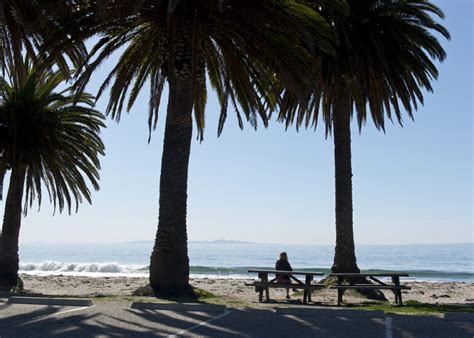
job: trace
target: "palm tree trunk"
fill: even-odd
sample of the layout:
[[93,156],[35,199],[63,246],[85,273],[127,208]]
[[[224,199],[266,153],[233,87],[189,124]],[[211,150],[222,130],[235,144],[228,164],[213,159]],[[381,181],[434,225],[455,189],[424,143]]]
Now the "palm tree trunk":
[[18,281],[19,259],[18,253],[19,249],[19,237],[21,224],[22,210],[22,201],[26,169],[22,167],[12,169],[5,207],[1,240],[0,265],[0,288],[10,289],[16,286]]
[[339,96],[334,105],[333,122],[334,144],[335,170],[335,192],[336,198],[335,203],[336,225],[336,242],[334,262],[332,268],[332,272],[360,272],[356,262],[353,228],[352,182],[351,151],[351,134],[350,125],[352,104],[351,99],[345,86],[341,86],[341,90]]
[[150,273],[150,284],[155,294],[184,296],[192,294],[192,289],[189,284],[189,263],[187,245],[187,226],[186,222],[187,208],[187,189],[188,171],[192,134],[192,113],[194,100],[192,74],[192,36],[188,25],[182,23],[177,25],[175,39],[175,49],[168,77],[169,87],[169,97],[165,131],[160,182],[159,221],[154,248],[151,256]]
[[2,164],[0,164],[0,201],[4,200],[3,199],[3,187],[4,179],[6,172],[6,165]]

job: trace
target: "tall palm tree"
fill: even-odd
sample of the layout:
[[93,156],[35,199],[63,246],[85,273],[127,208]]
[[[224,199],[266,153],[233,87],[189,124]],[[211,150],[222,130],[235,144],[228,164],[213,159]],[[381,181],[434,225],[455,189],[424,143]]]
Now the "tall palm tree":
[[91,202],[90,184],[95,191],[99,189],[99,155],[104,155],[104,146],[99,136],[100,129],[105,127],[102,114],[91,108],[95,98],[86,93],[76,96],[67,88],[60,91],[56,88],[64,81],[65,77],[62,71],[52,71],[38,72],[27,60],[10,66],[7,70],[7,76],[0,77],[0,143],[2,151],[0,163],[11,171],[10,180],[5,206],[0,249],[0,287],[9,289],[17,285],[19,263],[18,248],[22,211],[26,214],[28,207],[36,200],[41,204],[43,192],[42,188],[46,187],[50,202],[61,212],[66,206],[70,214],[73,205],[76,210],[83,199]]
[[[215,0],[202,1],[180,0],[145,1],[135,2],[117,0],[89,2],[76,12],[76,24],[69,27],[82,27],[67,36],[80,41],[98,31],[100,39],[90,52],[90,59],[78,81],[78,89],[83,90],[94,70],[112,53],[122,48],[120,59],[100,89],[99,94],[111,83],[110,98],[107,112],[118,119],[123,108],[130,110],[145,83],[150,83],[149,120],[150,133],[156,125],[162,91],[167,82],[169,90],[160,182],[159,215],[158,228],[150,265],[150,283],[155,293],[180,294],[192,293],[189,283],[189,262],[187,252],[187,229],[186,225],[188,168],[192,134],[193,110],[198,139],[202,139],[205,124],[204,114],[207,94],[206,75],[219,97],[221,108],[218,133],[222,131],[229,104],[234,108],[241,128],[243,124],[243,116],[256,128],[258,116],[267,124],[268,114],[276,108],[280,92],[284,89],[298,95],[303,92],[312,65],[310,52],[317,48],[330,52],[334,49],[334,37],[330,25],[318,14],[298,1],[286,0],[255,0],[249,1]],[[55,38],[56,44],[61,48],[61,38]],[[340,1],[326,1],[340,6]]]
[[353,229],[352,178],[351,155],[351,117],[355,115],[360,130],[365,123],[369,111],[377,128],[384,130],[386,119],[395,120],[402,125],[402,111],[405,110],[409,117],[413,119],[413,111],[417,109],[419,103],[423,104],[423,89],[432,92],[431,81],[438,78],[438,72],[433,60],[444,61],[446,54],[433,32],[449,39],[450,35],[447,30],[433,19],[432,15],[444,18],[443,12],[427,0],[346,0],[350,6],[350,14],[344,17],[328,10],[324,14],[331,18],[335,31],[340,43],[334,56],[325,54],[318,57],[319,72],[313,84],[315,90],[309,103],[299,110],[288,110],[289,114],[282,113],[279,117],[289,125],[295,121],[297,126],[316,126],[321,112],[326,129],[326,135],[333,133],[334,145],[336,202],[336,242],[334,262],[332,268],[332,272],[359,272],[356,260]]

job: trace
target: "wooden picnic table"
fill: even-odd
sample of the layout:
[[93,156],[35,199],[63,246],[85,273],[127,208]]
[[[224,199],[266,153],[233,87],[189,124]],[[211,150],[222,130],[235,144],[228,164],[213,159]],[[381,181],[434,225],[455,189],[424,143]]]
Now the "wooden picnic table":
[[[325,273],[314,271],[294,271],[258,269],[249,269],[248,273],[257,273],[260,280],[246,285],[255,287],[256,292],[259,292],[259,301],[263,301],[263,292],[265,291],[266,300],[270,300],[269,293],[269,288],[281,288],[302,289],[304,290],[303,301],[305,304],[309,301],[311,301],[311,292],[316,289],[324,288],[324,284],[311,284],[315,276],[321,276]],[[292,283],[289,284],[285,283],[278,283],[276,275],[287,275]],[[300,275],[305,276],[304,282],[297,278],[295,275]],[[274,274],[275,276],[273,279],[269,279],[269,274]]]
[[[331,273],[329,276],[337,277],[337,285],[331,287],[331,289],[338,289],[338,298],[337,303],[339,307],[343,301],[343,294],[346,289],[353,289],[357,290],[364,289],[388,289],[394,292],[395,298],[395,303],[399,305],[403,305],[401,289],[411,289],[410,287],[400,284],[400,277],[408,277],[408,273]],[[379,277],[390,277],[392,283],[386,283],[380,280]],[[366,280],[368,277],[374,284],[364,283],[360,280]],[[344,281],[348,281],[350,284],[344,284]]]

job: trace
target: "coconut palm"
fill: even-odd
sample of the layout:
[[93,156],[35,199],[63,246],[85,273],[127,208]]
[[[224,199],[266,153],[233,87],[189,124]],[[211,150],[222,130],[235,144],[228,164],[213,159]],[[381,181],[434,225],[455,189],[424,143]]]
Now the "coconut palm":
[[[57,90],[65,78],[63,72],[57,71],[38,72],[28,61],[9,66],[6,77],[0,77],[0,142],[3,152],[0,160],[2,165],[11,170],[9,186],[5,204],[3,225],[0,249],[0,286],[9,289],[17,284],[19,263],[18,248],[22,211],[26,214],[28,208],[36,200],[41,205],[44,186],[55,210],[62,211],[66,207],[70,214],[72,206],[76,211],[83,198],[91,203],[91,193],[89,185],[95,190],[99,190],[99,155],[104,155],[104,146],[99,136],[100,129],[104,127],[102,114],[91,108],[94,100],[91,95],[84,93],[76,97],[69,89]],[[73,104],[76,99],[78,104]]]
[[[90,52],[90,59],[78,80],[78,89],[83,90],[94,70],[115,51],[120,50],[122,56],[100,89],[99,94],[110,84],[110,99],[107,111],[118,120],[123,109],[130,110],[145,83],[150,83],[149,120],[150,132],[156,126],[162,91],[167,82],[169,90],[160,182],[159,223],[151,259],[150,282],[155,293],[182,294],[190,293],[186,227],[188,167],[192,135],[193,109],[198,138],[202,140],[205,123],[204,115],[207,92],[206,82],[207,77],[220,98],[221,110],[218,133],[222,131],[229,105],[234,108],[241,128],[245,117],[256,128],[258,115],[266,126],[269,114],[276,108],[280,92],[284,89],[298,95],[306,89],[305,82],[312,66],[310,51],[316,48],[331,52],[334,47],[332,28],[319,14],[297,1],[282,0],[276,1],[261,0],[245,1],[218,0],[200,1],[181,0],[132,2],[116,0],[89,2],[77,10],[75,24],[68,27],[82,27],[74,32],[69,31],[68,38],[80,40],[99,32],[99,40]],[[337,8],[344,8],[339,1],[327,1]],[[60,49],[62,38],[54,39]]]
[[365,125],[369,111],[376,128],[384,130],[386,119],[395,120],[402,125],[402,110],[406,112],[411,119],[419,103],[423,104],[423,90],[432,91],[431,81],[438,78],[438,72],[433,60],[444,61],[446,54],[433,32],[449,39],[449,32],[433,19],[432,15],[444,18],[442,11],[427,0],[347,0],[351,10],[349,16],[341,16],[331,12],[325,12],[331,19],[340,42],[335,57],[326,54],[318,57],[319,73],[314,82],[314,93],[308,105],[310,109],[288,110],[289,114],[282,113],[279,117],[289,125],[294,122],[299,126],[316,126],[321,112],[326,129],[326,135],[333,133],[335,163],[336,213],[336,244],[334,262],[332,268],[332,272],[359,272],[355,252],[353,228],[352,179],[351,154],[351,118],[355,116],[360,130]]

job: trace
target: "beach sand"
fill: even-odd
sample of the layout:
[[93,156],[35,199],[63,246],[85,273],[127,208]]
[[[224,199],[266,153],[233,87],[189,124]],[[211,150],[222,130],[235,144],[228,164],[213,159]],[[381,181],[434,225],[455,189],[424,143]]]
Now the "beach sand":
[[[148,283],[148,278],[142,277],[92,277],[59,275],[45,276],[22,274],[21,277],[24,283],[25,292],[30,293],[53,296],[73,296],[90,297],[113,296],[124,297],[131,296],[134,291]],[[425,303],[438,304],[474,304],[474,284],[461,282],[405,282],[404,284],[411,286],[411,290],[403,291],[403,301],[414,300]],[[249,279],[224,279],[202,278],[191,278],[191,284],[195,287],[210,292],[228,302],[248,306],[259,306],[258,296],[253,287],[245,286],[244,283],[253,281]],[[331,305],[336,304],[337,294],[336,290],[324,289],[313,294],[313,301],[320,304]],[[350,291],[344,296],[345,302],[357,304],[368,300]],[[270,296],[272,300],[286,302],[284,289],[270,289]],[[389,291],[384,291],[386,297],[390,302],[394,301],[393,293]],[[303,297],[294,295],[291,302],[301,299]]]

